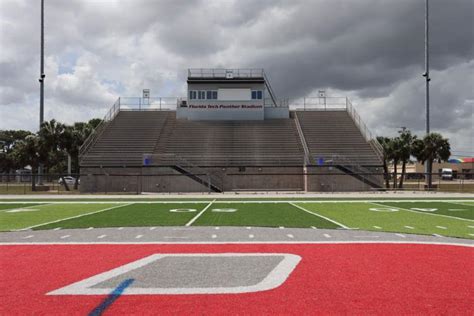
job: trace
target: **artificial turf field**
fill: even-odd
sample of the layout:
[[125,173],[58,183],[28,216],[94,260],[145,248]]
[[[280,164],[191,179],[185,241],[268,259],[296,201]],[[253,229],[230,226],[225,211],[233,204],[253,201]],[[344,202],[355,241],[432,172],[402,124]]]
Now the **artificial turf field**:
[[25,202],[20,201],[0,202],[0,231],[6,231],[31,229],[35,230],[77,228],[171,226],[235,226],[319,228],[326,229],[351,229],[444,236],[474,239],[474,200],[468,200],[336,200],[326,201],[296,200],[263,200],[259,201],[251,200],[214,200],[138,201],[51,201],[45,202],[31,201]]

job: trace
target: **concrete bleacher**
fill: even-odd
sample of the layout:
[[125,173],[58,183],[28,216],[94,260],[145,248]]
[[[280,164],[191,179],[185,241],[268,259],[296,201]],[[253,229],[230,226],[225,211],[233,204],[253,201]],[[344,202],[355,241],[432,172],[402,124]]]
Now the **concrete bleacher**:
[[170,115],[174,115],[174,112],[168,111],[120,111],[99,136],[96,141],[86,154],[81,161],[81,166],[142,166],[143,162],[143,154],[153,152],[158,138],[167,119]]
[[318,158],[322,158],[326,163],[331,160],[334,164],[343,163],[345,164],[350,163],[363,166],[381,166],[381,161],[370,144],[365,140],[360,131],[349,114],[345,111],[296,111],[297,116],[307,144],[310,154],[312,163],[317,163]]
[[177,120],[171,117],[168,122],[167,130],[158,142],[154,153],[162,164],[172,163],[174,154],[194,165],[211,167],[218,166],[301,166],[303,162],[303,149],[296,128],[294,120],[286,119],[278,119],[259,121],[197,121]]

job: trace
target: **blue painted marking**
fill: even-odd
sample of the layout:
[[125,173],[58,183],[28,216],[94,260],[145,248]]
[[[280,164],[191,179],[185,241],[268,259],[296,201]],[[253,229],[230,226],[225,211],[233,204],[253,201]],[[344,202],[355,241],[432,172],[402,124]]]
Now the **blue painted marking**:
[[125,279],[119,286],[113,290],[111,294],[101,302],[102,303],[89,313],[89,316],[98,316],[102,315],[103,312],[121,296],[124,290],[134,282],[134,279]]

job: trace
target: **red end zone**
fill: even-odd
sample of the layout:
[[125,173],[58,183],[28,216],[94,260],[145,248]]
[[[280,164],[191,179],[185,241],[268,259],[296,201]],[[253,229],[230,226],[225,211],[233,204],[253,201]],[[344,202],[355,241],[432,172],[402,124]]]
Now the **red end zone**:
[[48,314],[61,315],[86,315],[104,301],[105,295],[46,295],[46,293],[153,254],[169,253],[287,253],[301,256],[302,260],[283,284],[272,290],[244,294],[142,295],[123,295],[107,309],[106,314],[269,314],[346,314],[459,314],[472,315],[474,302],[474,249],[460,246],[409,244],[290,244],[194,245],[138,245],[23,245],[1,246],[1,284],[0,294],[2,315]]

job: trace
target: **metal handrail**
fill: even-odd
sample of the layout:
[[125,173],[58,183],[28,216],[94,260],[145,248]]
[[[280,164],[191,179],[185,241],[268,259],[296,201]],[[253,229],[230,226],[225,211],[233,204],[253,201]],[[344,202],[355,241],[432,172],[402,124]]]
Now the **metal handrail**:
[[383,160],[383,149],[376,137],[369,129],[366,125],[362,120],[350,101],[346,97],[346,105],[347,103],[346,109],[349,114],[352,118],[356,125],[359,129],[364,137],[364,138],[374,150],[376,154],[381,161]]
[[188,78],[226,78],[227,73],[232,73],[232,78],[264,78],[264,70],[261,68],[250,68],[236,69],[214,68],[189,68],[188,71]]
[[113,120],[120,110],[120,99],[119,97],[110,109],[109,109],[107,113],[102,120],[96,127],[89,135],[82,145],[79,150],[79,157],[81,157],[92,147],[103,132],[108,124]]

